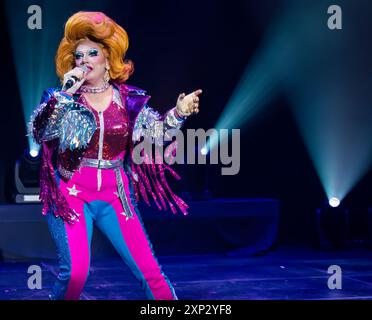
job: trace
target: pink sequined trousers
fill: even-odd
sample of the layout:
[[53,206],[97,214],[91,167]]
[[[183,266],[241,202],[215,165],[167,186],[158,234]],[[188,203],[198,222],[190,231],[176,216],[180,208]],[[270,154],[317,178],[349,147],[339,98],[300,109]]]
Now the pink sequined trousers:
[[79,299],[88,276],[90,261],[90,251],[93,227],[93,223],[106,235],[139,282],[148,299],[177,299],[173,286],[163,272],[154,254],[151,243],[148,238],[139,213],[135,205],[132,187],[124,170],[120,168],[126,196],[134,218],[128,218],[124,215],[122,204],[117,194],[117,184],[114,169],[102,169],[102,183],[99,192],[97,184],[97,168],[83,167],[75,172],[67,184],[62,179],[58,179],[59,187],[72,209],[80,215],[79,221],[72,225],[67,223],[51,214],[47,215],[49,227],[56,244],[59,262],[60,272],[52,291],[51,299]]

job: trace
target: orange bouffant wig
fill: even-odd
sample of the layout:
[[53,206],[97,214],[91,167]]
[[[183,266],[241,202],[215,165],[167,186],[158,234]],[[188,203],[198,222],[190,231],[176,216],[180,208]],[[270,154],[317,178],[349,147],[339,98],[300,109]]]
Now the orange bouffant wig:
[[125,55],[129,45],[128,36],[125,30],[114,21],[101,12],[85,12],[81,11],[71,16],[66,23],[65,27],[64,36],[59,45],[56,56],[56,73],[62,82],[64,74],[75,67],[75,63],[74,52],[78,44],[83,40],[88,39],[98,43],[101,47],[110,65],[109,73],[111,79],[121,82],[125,82],[134,71],[134,67],[132,61],[128,60],[124,60]]

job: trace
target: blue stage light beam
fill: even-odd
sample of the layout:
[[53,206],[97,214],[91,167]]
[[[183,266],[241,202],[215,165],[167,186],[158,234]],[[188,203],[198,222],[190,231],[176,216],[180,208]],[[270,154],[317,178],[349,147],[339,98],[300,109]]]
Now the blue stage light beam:
[[346,196],[371,167],[372,159],[372,115],[371,72],[370,56],[372,52],[368,45],[369,37],[365,31],[363,42],[363,19],[369,22],[367,2],[352,2],[342,1],[338,2],[343,14],[343,28],[339,30],[329,30],[327,23],[329,16],[327,9],[330,4],[326,1],[319,1],[315,3],[298,5],[293,13],[301,23],[297,23],[295,28],[288,26],[282,34],[288,43],[292,43],[295,49],[289,54],[290,72],[284,73],[280,80],[284,90],[292,103],[293,114],[317,173],[328,199],[337,198],[340,202]]
[[[216,124],[216,129],[247,128],[256,115],[264,110],[269,103],[277,96],[280,88],[280,80],[284,73],[289,72],[285,68],[285,64],[292,63],[288,59],[293,49],[293,43],[287,43],[285,37],[283,37],[281,28],[285,28],[291,16],[292,8],[294,4],[284,2],[278,16],[274,17],[273,21],[268,26],[260,47],[254,55],[243,72],[239,81]],[[209,149],[213,148],[218,145],[219,139],[216,134],[209,139]]]
[[[67,20],[69,16],[78,11],[101,11],[105,12],[106,8],[111,4],[112,0],[90,1],[88,2],[80,0],[74,1],[70,0],[64,1],[47,1],[5,0],[4,4],[6,15],[14,62],[15,69],[24,115],[25,126],[27,127],[28,121],[33,110],[40,100],[43,89],[59,85],[55,69],[55,56],[59,43],[63,36],[64,24]],[[29,29],[28,20],[33,13],[28,13],[28,8],[33,5],[38,5],[41,9],[41,13],[42,29]],[[29,148],[30,151],[35,152],[39,150],[39,146],[28,136]]]
[[[371,81],[370,77],[371,65],[367,49],[362,47],[364,43],[369,43],[368,37],[361,41],[361,32],[365,29],[358,20],[362,16],[368,21],[368,2],[358,2],[338,1],[338,5],[343,9],[343,17],[347,22],[343,30],[329,30],[327,23],[329,18],[328,9],[330,2],[320,0],[311,3],[302,1],[286,1],[280,13],[267,30],[261,46],[244,72],[242,77],[216,124],[216,128],[236,128],[242,126],[247,127],[256,114],[263,111],[270,101],[280,92],[285,93],[292,105],[295,118],[308,151],[328,199],[335,197],[341,201],[371,166],[372,152],[372,116]],[[209,142],[210,149],[218,145],[218,136],[212,136]]]

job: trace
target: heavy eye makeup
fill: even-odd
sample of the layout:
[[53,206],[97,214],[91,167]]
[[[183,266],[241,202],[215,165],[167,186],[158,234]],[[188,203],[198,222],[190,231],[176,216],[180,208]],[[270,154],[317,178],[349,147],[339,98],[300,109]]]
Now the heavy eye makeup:
[[[92,49],[87,52],[89,56],[93,57],[98,56],[98,50],[96,49]],[[83,58],[84,54],[81,52],[76,52],[75,51],[74,56],[76,60]]]
[[98,56],[98,50],[96,49],[92,49],[88,51],[89,56]]

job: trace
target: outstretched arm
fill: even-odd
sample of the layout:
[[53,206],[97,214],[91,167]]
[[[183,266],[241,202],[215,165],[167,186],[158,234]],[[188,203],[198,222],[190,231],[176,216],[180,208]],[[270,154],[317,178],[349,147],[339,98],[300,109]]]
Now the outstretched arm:
[[180,94],[177,100],[176,107],[173,108],[167,111],[163,116],[146,104],[138,114],[134,127],[132,140],[139,142],[142,136],[149,137],[156,141],[162,142],[164,136],[167,136],[167,133],[174,129],[180,129],[189,115],[199,113],[199,96],[203,91],[199,89],[187,95],[184,93]]
[[192,114],[197,114],[199,111],[199,95],[203,92],[201,91],[203,90],[199,89],[187,95],[184,93],[180,94],[177,101],[176,110],[179,115],[184,116],[188,116]]

